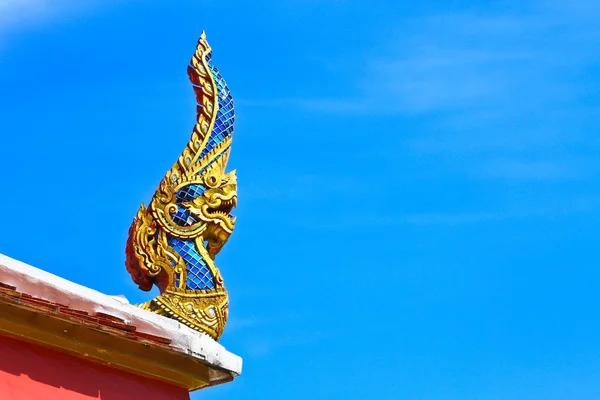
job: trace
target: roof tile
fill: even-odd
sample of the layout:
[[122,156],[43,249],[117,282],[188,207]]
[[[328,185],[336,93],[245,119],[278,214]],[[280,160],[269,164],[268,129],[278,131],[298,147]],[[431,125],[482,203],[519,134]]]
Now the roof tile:
[[137,332],[137,326],[125,323],[123,319],[112,315],[101,312],[91,315],[87,311],[78,310],[62,304],[52,302],[32,296],[26,293],[19,292],[16,287],[0,282],[0,303],[5,303],[27,308],[38,313],[64,320],[84,326],[89,329],[98,330],[109,334],[122,336],[136,341],[149,342],[153,345],[164,347],[171,343],[170,339],[140,332]]

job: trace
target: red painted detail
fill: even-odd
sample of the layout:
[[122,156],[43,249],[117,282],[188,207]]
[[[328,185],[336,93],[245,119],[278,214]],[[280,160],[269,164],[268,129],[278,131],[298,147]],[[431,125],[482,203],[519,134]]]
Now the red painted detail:
[[170,385],[159,381],[141,377],[125,372],[18,340],[0,336],[0,400],[44,400],[49,399],[72,400],[94,399],[111,400],[189,400],[189,394],[186,389]]

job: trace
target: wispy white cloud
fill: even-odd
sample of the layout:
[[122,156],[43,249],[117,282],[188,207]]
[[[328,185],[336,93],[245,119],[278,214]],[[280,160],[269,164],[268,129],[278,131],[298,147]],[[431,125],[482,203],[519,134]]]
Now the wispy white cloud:
[[[533,15],[497,16],[454,14],[431,16],[402,21],[402,32],[372,52],[378,54],[362,54],[368,61],[358,80],[348,84],[357,86],[361,94],[350,98],[307,98],[278,100],[280,106],[292,103],[315,111],[343,113],[394,114],[400,113],[415,114],[457,110],[486,110],[518,106],[527,108],[554,105],[577,96],[573,91],[574,85],[564,79],[575,71],[570,70],[575,62],[587,65],[596,63],[596,58],[584,50],[569,48],[570,40],[581,39],[581,27],[576,21],[565,21],[560,12],[540,8]],[[562,37],[554,42],[556,36]]]
[[20,24],[24,25],[28,24],[31,20],[39,17],[44,14],[44,10],[46,7],[45,1],[41,0],[4,0],[0,2],[0,46],[4,40],[3,36]]
[[15,29],[20,26],[27,26],[35,22],[40,22],[49,19],[56,15],[66,11],[82,3],[64,0],[2,0],[0,3],[0,33],[5,33],[10,30]]
[[295,99],[295,105],[317,112],[325,112],[355,116],[407,116],[423,119],[423,132],[404,144],[417,154],[434,154],[460,158],[453,162],[453,167],[475,177],[511,180],[567,180],[598,175],[598,155],[593,155],[587,160],[578,160],[582,148],[599,147],[596,136],[597,126],[591,122],[598,118],[598,105],[590,84],[598,79],[589,73],[600,67],[596,52],[600,39],[598,6],[588,1],[563,2],[539,0],[522,7],[509,16],[491,13],[480,15],[452,13],[401,21],[402,32],[362,57],[369,60],[355,85],[360,95],[348,98]]
[[242,189],[240,193],[246,198],[254,200],[289,200],[300,199],[304,201],[311,201],[313,200],[322,201],[323,196],[350,196],[360,194],[362,191],[360,182],[353,178],[341,176],[328,176],[305,174],[293,176],[285,176],[288,183],[285,187],[275,187],[272,183],[272,176],[264,176],[264,183],[259,180],[255,181],[253,187]]
[[558,202],[554,201],[548,201],[541,204],[533,204],[527,207],[521,207],[509,209],[502,209],[483,212],[449,213],[428,213],[408,215],[404,219],[406,222],[417,225],[459,225],[494,222],[521,219],[529,219],[564,216],[570,216],[592,212],[595,212],[600,204],[600,198],[594,197],[577,197]]
[[[10,38],[9,34],[22,30],[30,29],[52,23],[58,22],[64,19],[97,9],[99,7],[107,7],[109,4],[101,2],[100,0],[87,0],[83,1],[75,0],[0,0],[0,49],[7,43]],[[110,3],[110,6],[118,5],[122,0]]]
[[575,197],[560,201],[549,199],[543,203],[531,204],[527,206],[521,205],[510,208],[501,208],[495,209],[458,212],[444,211],[413,213],[399,213],[393,211],[381,214],[366,211],[355,215],[346,214],[332,215],[326,219],[296,221],[297,225],[314,229],[336,231],[361,230],[367,228],[389,228],[401,226],[452,226],[495,223],[505,221],[566,216],[570,216],[596,212],[600,204],[600,197]]
[[[260,106],[286,106],[294,105],[314,111],[356,115],[407,114],[435,113],[452,111],[469,112],[507,112],[517,107],[524,111],[546,107],[559,108],[585,94],[586,89],[573,80],[581,69],[597,64],[597,58],[590,42],[600,39],[600,29],[596,27],[600,17],[593,17],[594,4],[582,1],[570,2],[567,6],[563,2],[538,0],[509,16],[455,13],[400,20],[401,31],[373,49],[354,56],[366,61],[363,69],[348,75],[354,78],[347,85],[356,87],[358,95],[351,97],[333,97],[287,98],[246,103]],[[355,67],[356,63],[339,59],[340,64]],[[567,11],[571,18],[564,18]]]

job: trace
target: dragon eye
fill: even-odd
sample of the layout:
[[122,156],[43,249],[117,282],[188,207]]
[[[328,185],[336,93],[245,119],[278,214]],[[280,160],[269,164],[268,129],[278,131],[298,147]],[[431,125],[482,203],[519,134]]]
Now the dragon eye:
[[216,176],[214,175],[208,175],[205,180],[207,184],[209,187],[213,187],[217,186],[218,180]]

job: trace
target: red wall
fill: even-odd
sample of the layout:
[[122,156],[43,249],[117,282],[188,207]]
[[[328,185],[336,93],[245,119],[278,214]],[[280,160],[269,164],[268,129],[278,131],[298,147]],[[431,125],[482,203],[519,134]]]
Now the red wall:
[[88,362],[84,360],[20,341],[0,336],[0,400],[44,400],[49,399],[72,400],[90,399],[119,400],[139,399],[148,400],[189,400],[189,394],[186,390],[157,381],[137,376],[111,368]]

